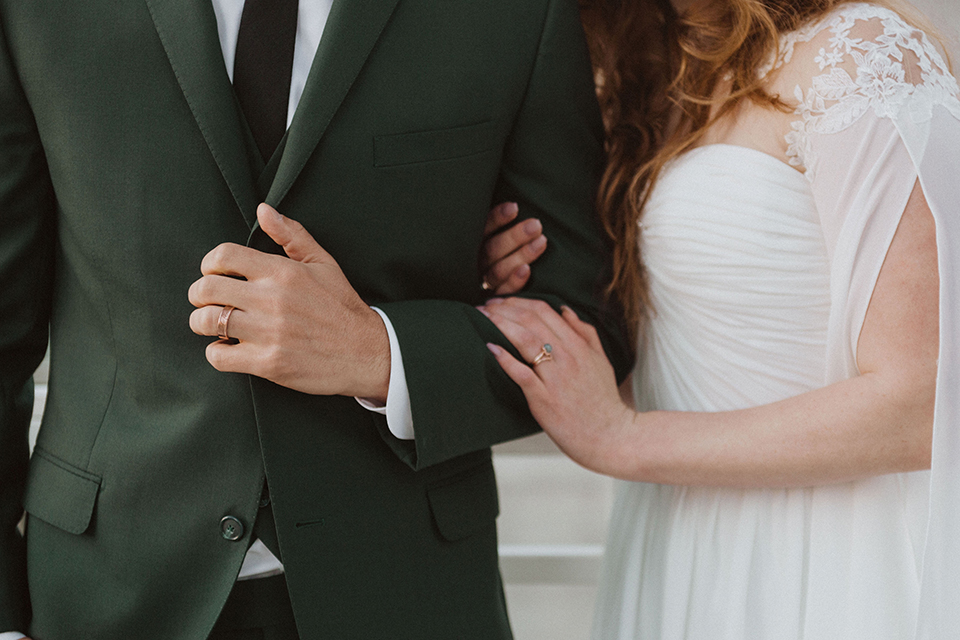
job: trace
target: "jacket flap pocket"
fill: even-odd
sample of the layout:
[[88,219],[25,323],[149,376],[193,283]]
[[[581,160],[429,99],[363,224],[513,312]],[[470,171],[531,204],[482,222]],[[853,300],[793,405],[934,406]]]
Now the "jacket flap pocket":
[[30,463],[24,500],[25,509],[30,514],[67,532],[79,535],[86,531],[90,522],[101,482],[101,478],[71,465],[40,449],[35,449]]
[[494,525],[499,512],[498,498],[494,470],[491,462],[487,461],[483,464],[456,475],[428,488],[428,498],[435,522],[443,538],[449,541],[456,541]]
[[389,135],[375,136],[374,143],[375,167],[385,167],[431,161],[452,159],[469,156],[493,149],[495,145],[493,122],[488,121],[477,124],[453,128]]

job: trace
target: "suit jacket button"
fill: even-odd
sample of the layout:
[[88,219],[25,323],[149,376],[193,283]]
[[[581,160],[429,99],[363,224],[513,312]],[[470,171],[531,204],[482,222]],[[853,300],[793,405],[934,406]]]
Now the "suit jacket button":
[[220,522],[220,531],[223,538],[229,541],[238,541],[243,537],[244,531],[244,527],[240,520],[233,516],[228,515],[222,518]]

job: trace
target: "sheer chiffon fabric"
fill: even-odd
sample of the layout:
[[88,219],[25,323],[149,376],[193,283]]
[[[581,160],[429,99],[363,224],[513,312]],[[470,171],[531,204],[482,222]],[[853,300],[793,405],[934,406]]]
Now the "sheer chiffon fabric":
[[726,145],[700,147],[675,160],[662,177],[642,220],[642,248],[655,312],[648,323],[635,377],[638,409],[720,411],[766,404],[857,375],[857,341],[880,269],[912,190],[918,179],[936,220],[940,271],[940,348],[932,471],[886,475],[856,482],[807,488],[752,490],[618,483],[593,634],[598,640],[765,639],[923,640],[960,637],[960,257],[960,91],[931,42],[891,11],[870,4],[848,4],[784,39],[781,55],[771,67],[806,78],[796,87],[797,119],[789,139],[789,164],[755,150]]

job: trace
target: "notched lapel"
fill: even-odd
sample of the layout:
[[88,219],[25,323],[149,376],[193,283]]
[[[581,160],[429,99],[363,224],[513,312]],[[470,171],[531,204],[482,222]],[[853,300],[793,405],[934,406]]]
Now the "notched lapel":
[[164,48],[189,106],[207,144],[248,226],[252,227],[256,220],[255,213],[258,201],[234,91],[225,70],[215,15],[210,0],[145,0]]
[[350,89],[385,27],[399,0],[334,0],[305,88],[290,128],[287,145],[266,201],[274,206],[278,206],[300,173]]

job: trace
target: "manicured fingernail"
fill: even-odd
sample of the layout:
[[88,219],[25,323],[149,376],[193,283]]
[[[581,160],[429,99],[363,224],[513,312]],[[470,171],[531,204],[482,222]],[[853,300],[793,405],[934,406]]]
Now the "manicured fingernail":
[[485,308],[481,306],[477,306],[476,309],[484,315],[489,318],[490,318],[490,316],[489,312],[487,312]]
[[499,357],[503,353],[503,349],[496,345],[491,343],[487,343],[487,347],[495,356]]
[[539,251],[545,248],[547,241],[547,237],[541,235],[532,241],[529,246],[531,250],[535,251]]
[[517,215],[519,211],[518,203],[513,202],[507,202],[502,210],[503,217],[507,219],[511,219]]
[[530,272],[530,266],[526,264],[523,264],[515,270],[515,274],[520,277],[526,277]]
[[532,236],[538,234],[542,231],[542,226],[541,222],[537,219],[530,219],[523,223],[523,230],[525,234]]

